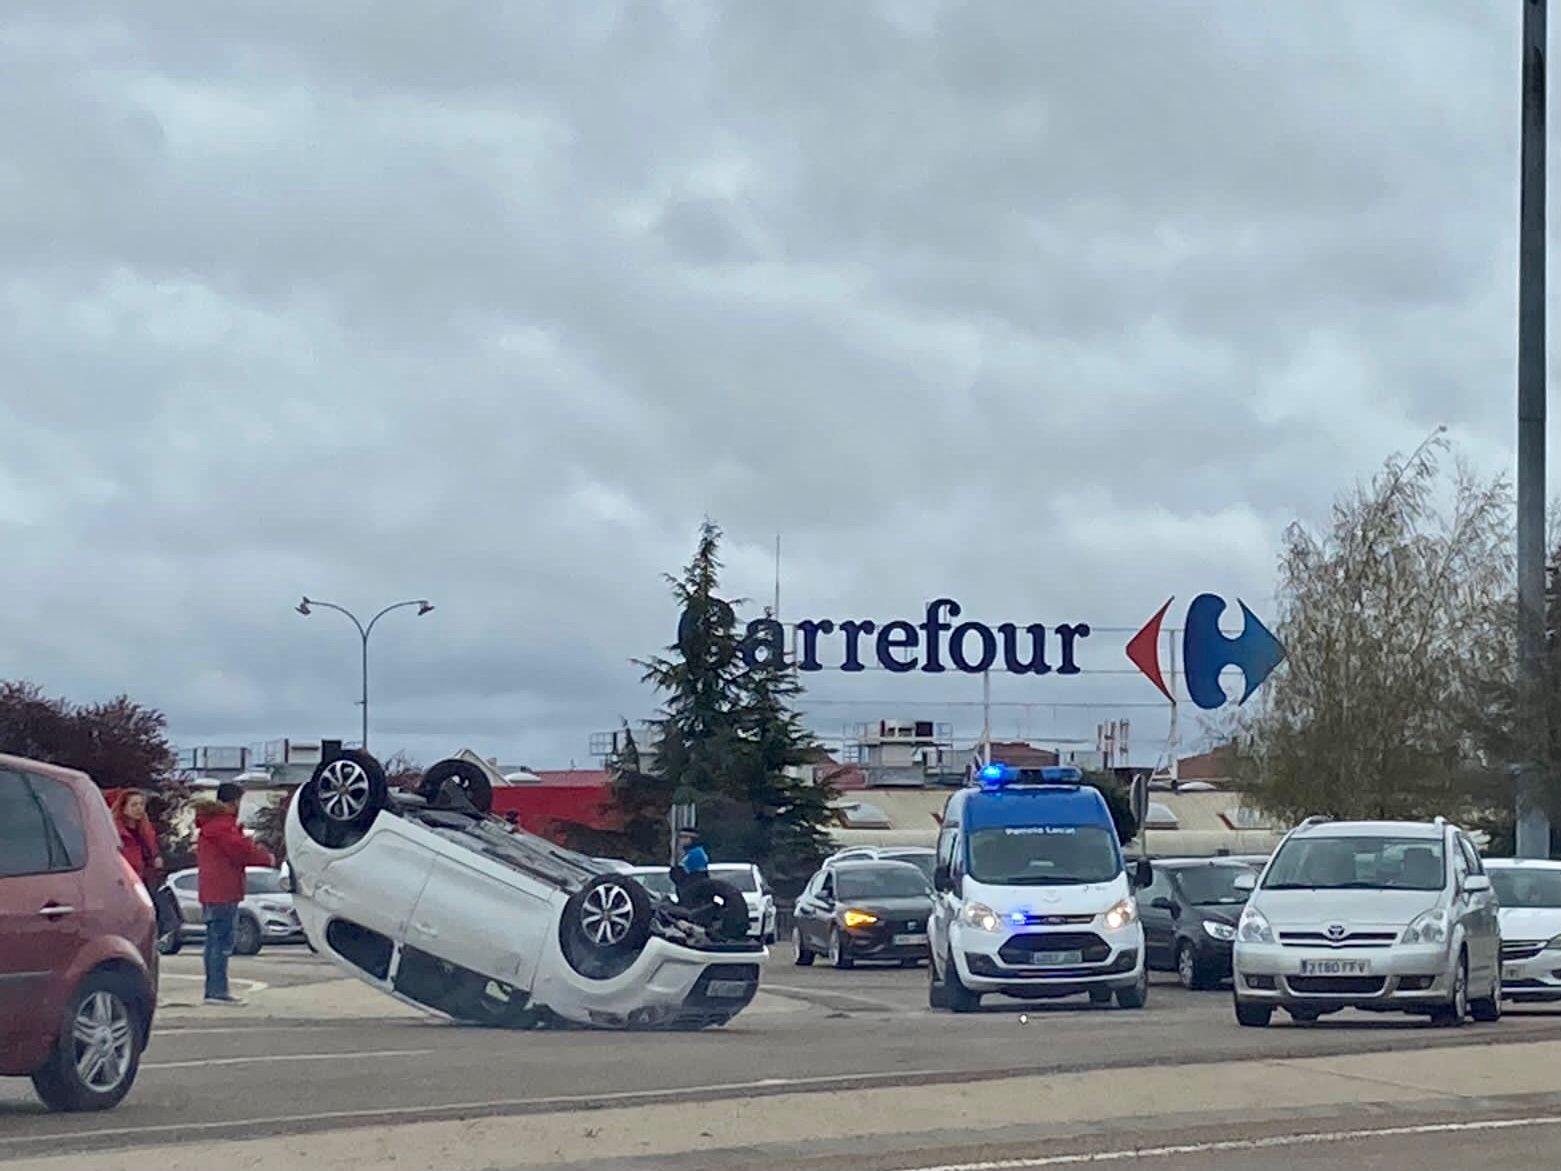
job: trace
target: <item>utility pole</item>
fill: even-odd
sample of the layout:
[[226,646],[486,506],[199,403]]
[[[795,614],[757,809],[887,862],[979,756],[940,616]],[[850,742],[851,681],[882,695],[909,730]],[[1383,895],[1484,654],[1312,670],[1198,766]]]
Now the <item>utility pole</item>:
[[314,607],[326,608],[342,613],[351,620],[360,636],[361,644],[361,690],[362,728],[360,748],[367,752],[369,719],[368,714],[368,643],[373,630],[378,621],[388,613],[406,607],[416,606],[418,616],[423,616],[436,608],[425,599],[402,601],[386,607],[373,616],[366,625],[352,612],[337,604],[311,599],[305,596],[296,608],[297,612],[306,617],[310,616]]
[[1552,698],[1543,694],[1545,566],[1546,423],[1545,250],[1545,179],[1547,0],[1523,0],[1522,108],[1518,325],[1518,452],[1517,553],[1519,609],[1519,672],[1522,751],[1516,808],[1516,856],[1546,859],[1549,855],[1550,822],[1539,800],[1545,779],[1540,766],[1546,714]]

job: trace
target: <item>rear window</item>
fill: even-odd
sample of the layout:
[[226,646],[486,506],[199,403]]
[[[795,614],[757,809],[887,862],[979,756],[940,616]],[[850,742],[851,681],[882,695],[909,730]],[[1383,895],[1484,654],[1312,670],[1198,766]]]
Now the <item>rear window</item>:
[[48,872],[51,868],[50,835],[43,811],[21,775],[10,771],[0,771],[0,878]]

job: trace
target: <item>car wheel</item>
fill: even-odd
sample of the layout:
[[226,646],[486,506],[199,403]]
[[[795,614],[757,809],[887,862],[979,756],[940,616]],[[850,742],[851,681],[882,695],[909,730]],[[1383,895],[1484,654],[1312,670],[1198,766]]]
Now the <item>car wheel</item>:
[[854,968],[854,961],[848,950],[848,945],[842,937],[837,929],[832,927],[830,931],[828,942],[828,957],[833,967],[840,970],[848,970]]
[[1118,1006],[1124,1009],[1143,1009],[1147,1002],[1149,990],[1148,970],[1146,966],[1141,972],[1139,978],[1133,985],[1116,989],[1115,994]]
[[44,1065],[31,1076],[36,1093],[51,1110],[77,1112],[104,1110],[117,1105],[129,1091],[136,1078],[145,1041],[145,1011],[141,999],[126,977],[102,971],[88,974],[68,1004],[58,1038]]
[[183,946],[182,932],[176,929],[158,938],[158,950],[161,955],[169,956],[178,954]]
[[248,915],[241,914],[234,925],[234,953],[243,956],[253,956],[259,954],[262,949],[263,941],[258,921]]
[[1466,952],[1461,951],[1454,972],[1452,993],[1447,1003],[1436,1008],[1432,1014],[1432,1023],[1445,1027],[1459,1027],[1464,1024],[1468,1014],[1468,961]]
[[1190,942],[1184,940],[1178,947],[1176,955],[1176,968],[1179,982],[1186,990],[1203,990],[1209,987],[1209,983],[1198,963],[1195,950]]
[[800,925],[794,924],[793,929],[794,965],[804,967],[811,966],[814,962],[815,957],[813,952],[808,949],[804,941]]
[[332,760],[318,764],[297,797],[300,822],[311,840],[328,848],[339,849],[354,845],[371,826],[381,810],[388,806],[389,792],[383,768],[373,756],[360,750],[347,750]]
[[1475,1021],[1483,1023],[1494,1023],[1500,1021],[1502,1014],[1501,989],[1501,979],[1499,966],[1493,976],[1489,996],[1472,1000],[1470,1004],[1470,1013]]
[[1272,1020],[1273,1005],[1244,1001],[1239,998],[1234,998],[1234,1004],[1236,1019],[1241,1026],[1259,1028],[1268,1026]]
[[948,1009],[950,1005],[946,984],[938,978],[937,965],[935,960],[929,960],[928,967],[929,976],[928,997],[929,1009]]
[[451,758],[437,762],[424,773],[419,792],[430,805],[440,804],[446,785],[453,785],[478,812],[486,814],[492,811],[493,803],[492,784],[484,769],[469,761]]
[[566,960],[576,972],[591,979],[609,979],[627,970],[639,955],[648,937],[653,910],[648,892],[634,878],[617,874],[603,874],[594,878],[572,896],[565,905],[560,925],[560,941]]
[[971,1013],[979,1010],[981,1003],[981,994],[971,990],[963,984],[952,955],[949,955],[945,978],[946,994],[949,1006],[955,1013]]

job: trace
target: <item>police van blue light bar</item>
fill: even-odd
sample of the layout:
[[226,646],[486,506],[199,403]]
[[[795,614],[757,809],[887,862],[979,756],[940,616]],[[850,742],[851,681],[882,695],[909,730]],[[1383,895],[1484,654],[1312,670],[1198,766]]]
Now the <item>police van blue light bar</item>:
[[983,787],[993,788],[1011,784],[1070,785],[1082,784],[1084,778],[1081,770],[1072,766],[1049,766],[1038,768],[1019,768],[995,762],[985,765],[977,774]]

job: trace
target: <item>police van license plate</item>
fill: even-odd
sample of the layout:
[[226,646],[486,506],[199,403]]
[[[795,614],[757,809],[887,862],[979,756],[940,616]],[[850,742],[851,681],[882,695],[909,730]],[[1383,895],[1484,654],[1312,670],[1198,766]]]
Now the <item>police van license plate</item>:
[[1305,976],[1344,976],[1369,975],[1371,970],[1370,962],[1366,960],[1301,960],[1299,974]]
[[741,998],[747,994],[749,986],[748,981],[736,980],[711,980],[707,986],[707,994],[712,998]]
[[1083,960],[1082,951],[1041,951],[1030,953],[1030,964],[1037,966],[1068,966],[1081,964]]
[[897,934],[892,937],[892,946],[909,946],[924,945],[928,943],[928,936],[924,933],[909,933],[907,934]]

